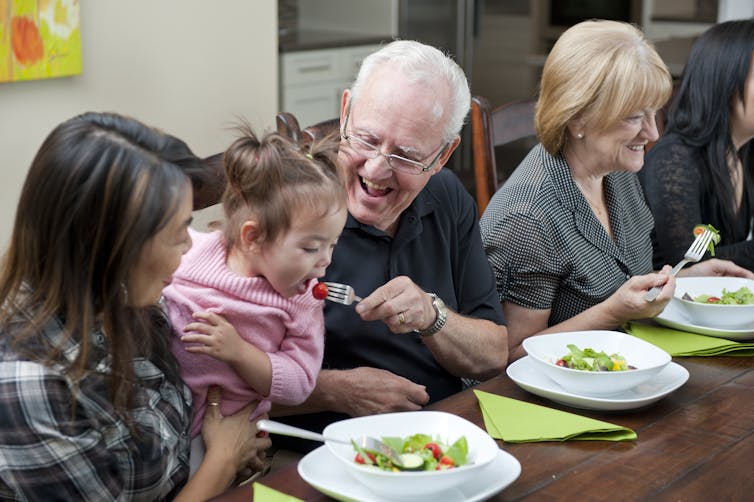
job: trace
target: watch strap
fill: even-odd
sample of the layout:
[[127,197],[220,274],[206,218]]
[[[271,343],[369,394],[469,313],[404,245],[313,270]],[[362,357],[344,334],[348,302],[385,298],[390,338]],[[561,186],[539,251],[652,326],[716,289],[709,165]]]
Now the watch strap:
[[447,309],[443,301],[435,293],[430,293],[429,295],[432,299],[432,304],[436,313],[436,317],[433,323],[427,328],[423,330],[414,330],[422,337],[429,337],[440,331],[444,326],[447,320]]

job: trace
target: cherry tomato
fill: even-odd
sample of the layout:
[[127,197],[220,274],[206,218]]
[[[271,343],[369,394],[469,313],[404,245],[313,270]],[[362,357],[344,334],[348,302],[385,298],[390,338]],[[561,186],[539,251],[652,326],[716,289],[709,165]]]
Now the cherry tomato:
[[428,442],[424,447],[426,449],[430,449],[435,459],[439,460],[442,454],[440,447],[436,443],[432,442]]
[[440,459],[438,464],[436,468],[436,470],[450,469],[455,467],[455,464],[452,458],[446,455],[443,455]]
[[[359,464],[364,464],[366,463],[364,459],[361,455],[362,454],[356,454],[354,461]],[[376,456],[369,452],[365,452],[369,459],[371,460],[372,464],[376,463]]]
[[558,366],[565,367],[566,365],[563,359],[558,359],[555,364]]
[[706,301],[706,303],[718,303],[722,300],[720,298],[716,297],[709,297]]
[[328,294],[328,290],[327,285],[319,281],[312,289],[312,293],[315,298],[320,300],[324,300]]

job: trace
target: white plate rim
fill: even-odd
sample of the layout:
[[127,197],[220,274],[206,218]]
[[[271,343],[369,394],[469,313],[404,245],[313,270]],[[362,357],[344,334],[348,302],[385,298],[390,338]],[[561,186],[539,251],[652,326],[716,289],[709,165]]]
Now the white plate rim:
[[[353,500],[367,502],[391,502],[385,496],[377,494],[355,481],[330,451],[323,445],[310,452],[299,461],[297,470],[302,479],[316,489],[329,496],[342,500]],[[520,476],[521,466],[517,459],[504,450],[499,449],[495,459],[480,470],[475,478],[452,490],[461,500],[469,502],[482,501],[498,493],[510,485]],[[327,465],[329,479],[322,479],[319,473],[311,470],[313,466]],[[431,501],[437,501],[437,494],[433,494],[424,500]],[[419,501],[424,499],[412,497],[411,500]],[[407,499],[394,499],[399,502]],[[471,486],[478,485],[477,489]],[[340,477],[347,481],[343,482]]]
[[696,325],[690,322],[683,312],[673,302],[669,302],[661,314],[655,317],[655,321],[662,325],[672,328],[699,334],[720,338],[737,341],[754,339],[754,329],[730,329],[726,330]]
[[[521,388],[534,394],[568,406],[584,409],[603,411],[616,411],[633,409],[643,407],[658,401],[682,386],[689,379],[689,373],[684,367],[671,361],[652,381],[656,382],[658,378],[670,378],[669,373],[677,376],[667,382],[660,391],[638,397],[628,398],[621,395],[628,395],[631,391],[606,397],[589,396],[572,393],[565,390],[541,372],[531,360],[528,355],[508,365],[506,371],[507,375]],[[541,376],[541,380],[536,379]]]

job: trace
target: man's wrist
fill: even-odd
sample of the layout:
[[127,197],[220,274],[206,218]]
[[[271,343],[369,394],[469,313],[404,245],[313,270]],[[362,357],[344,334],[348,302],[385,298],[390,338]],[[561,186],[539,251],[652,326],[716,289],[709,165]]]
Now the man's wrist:
[[432,336],[443,328],[447,320],[447,308],[443,300],[433,293],[429,293],[429,295],[432,300],[432,305],[435,312],[435,317],[432,323],[427,328],[420,330],[413,330],[423,337],[427,337]]

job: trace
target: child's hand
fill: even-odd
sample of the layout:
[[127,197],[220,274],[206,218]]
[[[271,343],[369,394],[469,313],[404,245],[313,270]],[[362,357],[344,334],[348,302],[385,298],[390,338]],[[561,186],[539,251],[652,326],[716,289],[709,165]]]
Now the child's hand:
[[193,318],[202,321],[187,324],[183,329],[186,334],[180,338],[185,344],[196,344],[185,347],[188,352],[206,354],[226,362],[231,363],[242,351],[246,343],[240,336],[234,327],[225,318],[218,314],[205,311],[193,313]]

